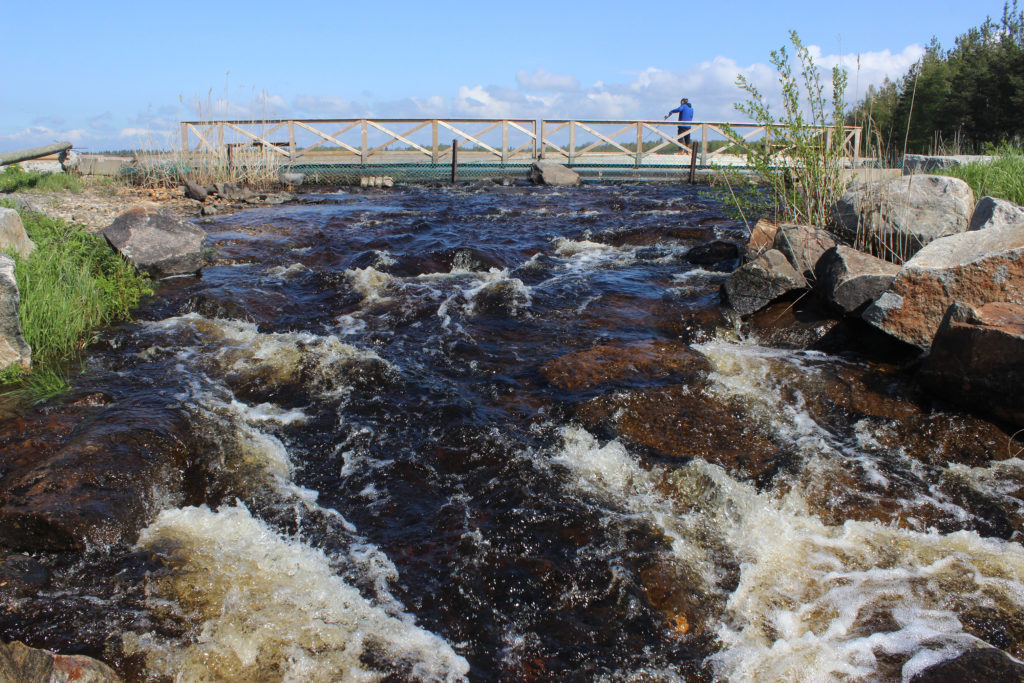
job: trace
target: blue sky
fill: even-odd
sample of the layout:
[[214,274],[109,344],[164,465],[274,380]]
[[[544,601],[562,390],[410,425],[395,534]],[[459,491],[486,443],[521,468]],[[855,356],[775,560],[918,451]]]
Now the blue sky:
[[659,119],[685,95],[694,103],[697,120],[740,120],[731,105],[742,97],[733,83],[740,72],[771,93],[774,72],[768,65],[769,52],[787,43],[792,28],[827,67],[839,60],[851,70],[849,95],[854,99],[872,83],[903,74],[933,37],[949,48],[957,35],[1003,13],[1003,0],[925,0],[666,2],[589,0],[585,2],[404,1],[204,2],[149,3],[144,1],[87,3],[52,0],[41,5],[10,1],[3,8],[5,35],[0,44],[3,81],[0,91],[0,152],[69,139],[83,153],[154,146],[182,120],[215,117],[473,117]]

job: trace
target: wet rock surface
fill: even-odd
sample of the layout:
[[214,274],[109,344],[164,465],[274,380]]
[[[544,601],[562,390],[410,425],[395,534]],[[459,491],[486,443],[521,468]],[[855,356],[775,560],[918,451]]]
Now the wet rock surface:
[[18,641],[6,644],[0,643],[0,680],[12,683],[121,683],[122,679],[107,665],[99,661],[88,657],[76,655],[58,655],[46,650],[30,648]]

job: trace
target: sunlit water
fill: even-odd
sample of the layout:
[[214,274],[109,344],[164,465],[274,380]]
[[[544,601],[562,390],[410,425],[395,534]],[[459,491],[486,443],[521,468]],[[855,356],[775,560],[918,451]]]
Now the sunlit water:
[[[714,316],[723,271],[687,262],[688,249],[715,239],[739,242],[744,231],[693,187],[644,187],[403,189],[306,195],[297,205],[247,211],[207,224],[214,261],[199,277],[170,281],[137,323],[112,332],[90,356],[83,390],[105,392],[115,408],[143,396],[183,415],[202,455],[185,490],[154,483],[150,520],[133,546],[93,547],[82,557],[50,556],[54,579],[39,595],[8,601],[2,635],[55,646],[82,644],[139,680],[222,681],[747,681],[899,680],[978,645],[995,645],[1018,657],[1024,644],[1024,551],[1020,546],[1024,466],[992,426],[912,401],[900,374],[864,360],[812,351],[771,348]],[[661,349],[650,341],[671,342],[700,361],[698,375],[629,368],[602,383],[560,384],[544,373],[545,364],[572,353],[605,348]],[[673,433],[630,411],[682,396],[725,407],[696,433],[730,427],[714,448],[748,454],[732,460],[703,445],[685,456],[660,445]]]

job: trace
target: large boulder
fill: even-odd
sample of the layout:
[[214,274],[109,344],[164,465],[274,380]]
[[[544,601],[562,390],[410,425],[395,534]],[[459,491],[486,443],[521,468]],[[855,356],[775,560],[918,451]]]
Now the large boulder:
[[975,206],[973,191],[964,181],[949,177],[926,175],[913,175],[881,181],[852,184],[833,207],[833,217],[837,232],[844,241],[851,243],[859,242],[870,245],[873,252],[888,260],[906,260],[926,245],[938,238],[966,231]]
[[855,314],[875,300],[889,288],[901,267],[844,245],[837,245],[824,253],[815,266],[816,289],[820,296],[831,306],[847,314]]
[[832,236],[822,229],[806,225],[784,224],[778,227],[773,242],[773,248],[783,253],[796,270],[808,278],[813,277],[815,266],[822,255],[828,250],[836,246],[836,242]]
[[863,318],[890,335],[927,350],[948,308],[955,301],[976,308],[987,303],[1005,301],[1024,302],[1024,222],[1017,224],[964,233],[939,239],[928,245],[903,265],[889,289],[864,311]]
[[530,175],[531,183],[558,186],[578,186],[581,181],[579,174],[563,165],[550,161],[545,161],[541,160],[534,163],[531,168]]
[[772,249],[732,272],[722,285],[722,293],[731,308],[742,316],[748,315],[762,308],[781,296],[793,291],[806,288],[806,279],[791,264],[782,252]]
[[970,231],[1015,224],[1024,222],[1024,208],[1006,200],[986,196],[980,199],[971,218],[969,226]]
[[920,374],[921,383],[935,393],[968,409],[990,415],[1017,428],[1024,428],[1024,303],[988,303],[975,309],[955,302],[944,317]]
[[27,258],[34,250],[36,246],[28,236],[23,225],[20,215],[16,210],[0,206],[0,251],[12,250],[23,258]]
[[0,254],[0,370],[16,364],[27,370],[31,365],[31,350],[23,336],[18,315],[20,296],[14,272],[15,264],[14,259],[5,254]]
[[120,683],[122,679],[109,666],[95,659],[81,655],[60,655],[47,650],[32,648],[20,642],[15,641],[7,644],[0,642],[0,681],[15,683]]
[[205,187],[194,181],[186,179],[183,183],[184,197],[201,202],[205,201],[208,195],[208,191]]
[[133,207],[116,218],[114,222],[102,232],[113,248],[127,258],[139,271],[146,272],[152,277],[157,278],[196,273],[203,267],[203,249],[207,235],[203,229],[190,222],[163,211],[155,204],[141,204]]

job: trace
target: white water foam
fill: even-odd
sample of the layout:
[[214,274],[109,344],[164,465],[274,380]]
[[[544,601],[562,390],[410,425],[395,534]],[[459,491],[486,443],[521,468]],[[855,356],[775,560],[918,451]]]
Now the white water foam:
[[214,512],[203,506],[164,511],[142,534],[137,547],[161,556],[173,571],[150,579],[149,600],[153,607],[169,606],[191,625],[191,641],[178,645],[153,632],[132,638],[131,648],[145,654],[149,671],[181,681],[288,681],[310,683],[379,681],[392,668],[413,680],[446,682],[465,681],[470,666],[444,640],[416,626],[411,617],[372,603],[334,573],[330,559],[320,550],[283,538],[239,505]]

